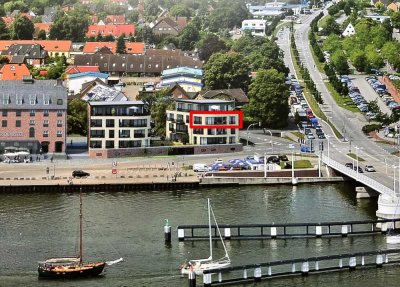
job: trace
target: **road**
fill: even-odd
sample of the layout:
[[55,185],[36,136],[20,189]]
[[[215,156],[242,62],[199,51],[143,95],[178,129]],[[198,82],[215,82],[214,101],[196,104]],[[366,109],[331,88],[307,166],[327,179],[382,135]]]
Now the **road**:
[[[322,127],[328,138],[326,143],[324,152],[327,154],[328,150],[327,145],[330,144],[330,156],[341,163],[351,162],[353,160],[348,155],[349,153],[358,154],[358,156],[365,160],[361,164],[371,164],[375,166],[378,172],[367,174],[371,177],[377,180],[388,187],[393,188],[393,175],[397,176],[394,171],[399,164],[399,159],[391,154],[369,138],[360,130],[368,122],[361,113],[353,113],[338,106],[329,92],[324,83],[325,75],[321,73],[316,69],[308,39],[308,34],[310,30],[310,23],[321,11],[317,11],[312,14],[302,16],[302,24],[295,24],[295,38],[296,44],[302,64],[309,70],[310,75],[322,96],[324,104],[320,105],[321,109],[335,126],[344,136],[344,138],[336,138],[329,125],[322,121]],[[284,52],[284,60],[290,69],[291,73],[295,75],[295,72],[290,53],[290,29],[286,29],[278,34],[278,44]],[[368,87],[357,82],[369,96]],[[399,181],[395,181],[397,186]],[[324,13],[327,13],[325,9]]]

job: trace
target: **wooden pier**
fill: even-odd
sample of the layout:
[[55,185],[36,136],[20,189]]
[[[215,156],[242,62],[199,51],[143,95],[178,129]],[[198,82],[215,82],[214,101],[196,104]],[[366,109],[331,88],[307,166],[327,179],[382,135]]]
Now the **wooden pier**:
[[323,272],[331,272],[347,270],[354,270],[358,268],[376,267],[379,268],[389,264],[400,264],[400,249],[390,249],[386,250],[324,256],[277,261],[239,266],[235,266],[217,269],[205,270],[203,274],[203,283],[205,287],[218,286],[218,285],[239,283],[253,281],[257,282],[263,279],[281,278],[290,276],[315,274]]
[[[370,220],[362,221],[325,222],[308,223],[264,224],[220,224],[219,227],[223,236],[227,240],[260,239],[292,238],[293,237],[322,237],[337,236],[360,235],[379,233],[385,234],[389,228],[398,227],[400,223],[400,218],[395,219]],[[208,240],[208,225],[181,225],[177,227],[179,241],[190,240]],[[213,224],[213,239],[218,239],[217,227]]]

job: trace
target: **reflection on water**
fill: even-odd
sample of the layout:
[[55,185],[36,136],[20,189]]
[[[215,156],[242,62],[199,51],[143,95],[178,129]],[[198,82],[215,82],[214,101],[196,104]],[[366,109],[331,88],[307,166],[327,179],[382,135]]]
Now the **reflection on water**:
[[[317,222],[330,221],[375,219],[376,205],[374,200],[357,201],[352,187],[345,184],[333,185],[263,186],[220,188],[205,188],[193,190],[99,193],[84,193],[84,255],[86,260],[110,260],[123,257],[126,261],[107,268],[106,275],[100,279],[79,281],[79,286],[187,286],[187,279],[180,278],[178,267],[187,259],[209,257],[209,241],[178,242],[176,226],[186,224],[208,224],[206,197],[211,197],[214,212],[219,224]],[[36,262],[52,256],[76,255],[79,200],[77,193],[10,194],[0,194],[0,267],[0,286],[54,286],[54,282],[37,281]],[[384,237],[380,235],[326,238],[225,241],[234,266],[293,258],[302,258],[322,255],[354,252],[386,248]],[[359,286],[383,286],[378,283],[384,282],[386,286],[394,286],[400,274],[399,269],[386,267],[381,270],[337,273],[299,278],[281,279],[262,282],[259,286]],[[172,226],[173,237],[171,246],[165,246],[163,230],[165,217],[169,219]],[[216,257],[223,254],[222,242],[214,241],[213,246]],[[67,283],[63,286],[73,286]]]

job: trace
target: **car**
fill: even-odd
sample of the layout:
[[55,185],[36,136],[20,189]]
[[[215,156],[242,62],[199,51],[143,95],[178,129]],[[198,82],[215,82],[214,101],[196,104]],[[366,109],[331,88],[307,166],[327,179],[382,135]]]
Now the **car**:
[[365,171],[370,172],[375,172],[376,171],[374,167],[371,165],[366,165],[365,167]]
[[206,164],[202,163],[196,163],[194,164],[193,165],[193,171],[196,172],[205,172],[209,171],[209,167]]
[[324,134],[323,130],[320,128],[316,128],[316,133],[317,135]]
[[305,135],[312,134],[311,130],[309,128],[305,128],[304,131],[304,133]]
[[318,134],[318,139],[326,139],[325,135],[322,133],[323,134]]
[[363,171],[361,167],[360,166],[356,167],[358,166],[353,166],[353,170],[357,171],[358,169],[358,173],[363,173]]
[[279,155],[280,162],[281,161],[288,161],[288,157],[285,155]]
[[223,163],[223,160],[221,159],[218,159],[214,160],[215,165],[216,164],[219,163]]
[[307,134],[307,139],[315,139],[315,136],[311,133],[309,134]]
[[351,168],[353,168],[353,163],[345,163],[345,166]]
[[270,156],[269,158],[268,156],[267,163],[278,163],[279,165],[280,161],[279,157],[275,156]]
[[85,178],[90,176],[90,173],[86,172],[82,170],[74,170],[72,173],[72,177],[77,178]]

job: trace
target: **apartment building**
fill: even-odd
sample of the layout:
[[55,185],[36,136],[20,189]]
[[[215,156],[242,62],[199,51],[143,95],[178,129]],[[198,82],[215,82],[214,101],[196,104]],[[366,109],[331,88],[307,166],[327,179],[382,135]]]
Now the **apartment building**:
[[[166,137],[174,141],[178,141],[194,145],[208,145],[231,144],[235,144],[239,143],[239,127],[241,124],[240,112],[234,110],[235,106],[233,101],[215,99],[201,100],[176,99],[175,106],[175,110],[167,110]],[[191,111],[193,114],[189,115]]]

